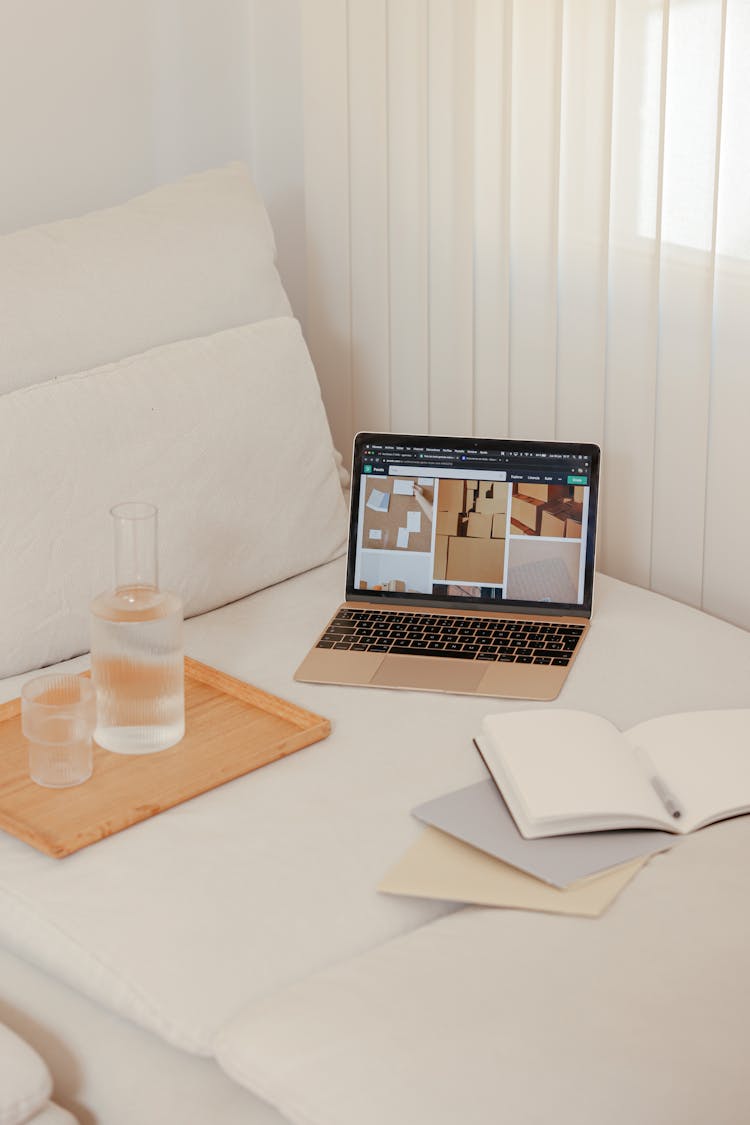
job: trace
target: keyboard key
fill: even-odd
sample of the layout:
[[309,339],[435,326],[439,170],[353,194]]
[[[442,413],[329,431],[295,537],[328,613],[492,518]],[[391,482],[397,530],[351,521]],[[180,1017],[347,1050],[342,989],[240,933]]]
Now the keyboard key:
[[393,646],[390,653],[405,654],[416,656],[459,659],[473,659],[473,654],[467,654],[460,651],[450,651],[444,648],[436,648],[417,650],[405,647],[403,648]]
[[319,641],[317,647],[324,649],[330,649],[334,647],[334,642],[329,640],[321,639],[323,640]]
[[333,648],[339,650],[349,650],[351,646],[349,642],[341,642],[333,644]]
[[562,666],[567,666],[569,663],[569,657],[554,657],[551,662],[553,665]]

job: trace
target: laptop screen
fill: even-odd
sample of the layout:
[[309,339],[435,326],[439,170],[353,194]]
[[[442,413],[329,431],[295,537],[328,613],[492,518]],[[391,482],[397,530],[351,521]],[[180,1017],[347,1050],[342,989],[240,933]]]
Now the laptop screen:
[[360,433],[354,444],[347,592],[347,599],[447,606],[461,604],[477,608],[555,611],[591,615],[600,450],[592,444]]

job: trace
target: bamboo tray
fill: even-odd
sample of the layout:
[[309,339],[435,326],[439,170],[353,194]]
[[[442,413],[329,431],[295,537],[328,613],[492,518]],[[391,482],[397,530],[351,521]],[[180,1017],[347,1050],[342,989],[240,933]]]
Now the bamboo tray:
[[0,705],[0,828],[52,857],[61,858],[187,800],[322,739],[330,733],[330,721],[187,657],[185,661],[186,735],[177,746],[149,755],[124,755],[107,752],[95,744],[93,776],[83,785],[64,789],[46,789],[35,784],[28,776],[27,745],[21,731],[21,704],[19,698]]

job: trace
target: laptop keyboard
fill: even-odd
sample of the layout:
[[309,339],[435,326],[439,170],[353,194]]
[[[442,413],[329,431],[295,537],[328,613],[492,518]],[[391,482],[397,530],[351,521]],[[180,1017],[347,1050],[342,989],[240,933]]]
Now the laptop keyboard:
[[440,614],[404,613],[374,610],[342,609],[331,621],[316,648],[453,658],[474,660],[567,666],[582,635],[585,626],[490,617],[444,616]]

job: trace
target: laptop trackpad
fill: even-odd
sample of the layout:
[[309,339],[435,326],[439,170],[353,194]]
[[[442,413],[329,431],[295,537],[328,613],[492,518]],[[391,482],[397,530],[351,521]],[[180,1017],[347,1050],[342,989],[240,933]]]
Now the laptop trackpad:
[[475,691],[484,675],[486,668],[484,664],[478,666],[472,662],[441,658],[402,656],[395,655],[385,657],[375,674],[369,682],[374,685],[465,693],[471,693]]

